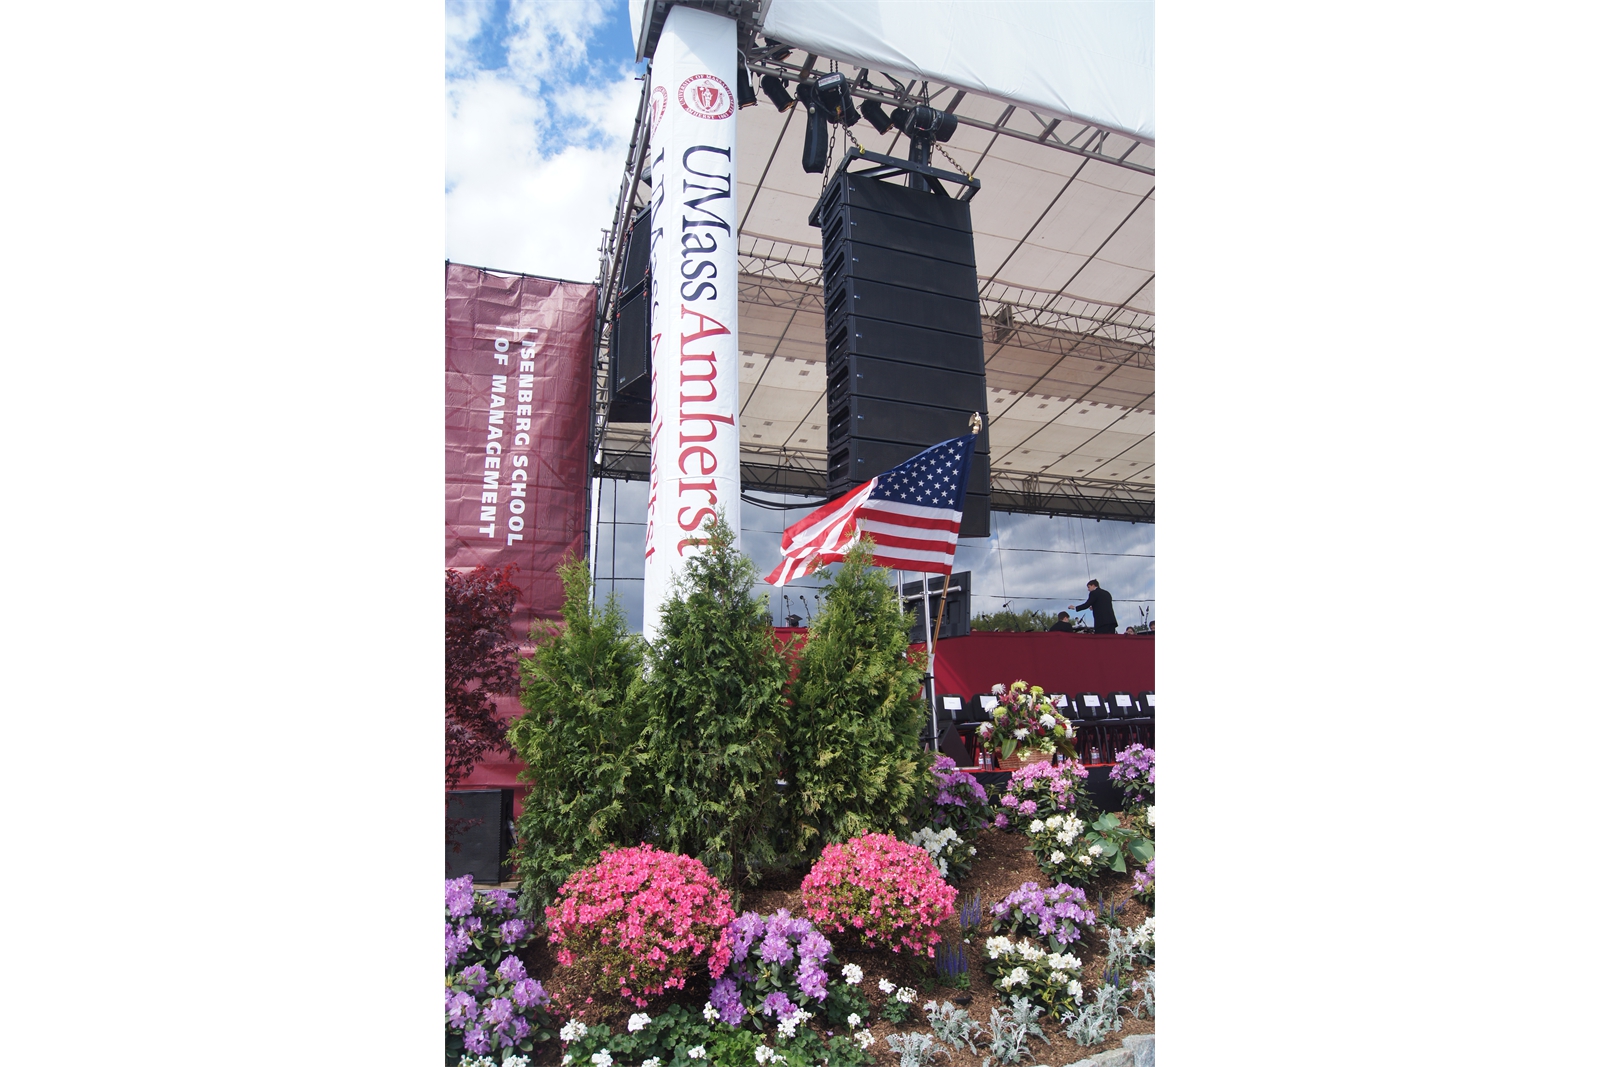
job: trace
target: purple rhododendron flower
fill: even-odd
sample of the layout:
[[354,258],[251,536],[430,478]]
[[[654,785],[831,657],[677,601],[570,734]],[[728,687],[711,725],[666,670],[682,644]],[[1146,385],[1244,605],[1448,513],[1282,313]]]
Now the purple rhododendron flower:
[[805,934],[800,941],[798,950],[803,960],[808,959],[819,961],[828,957],[832,950],[831,943],[821,934],[813,929]]
[[549,998],[539,981],[531,978],[525,978],[515,983],[512,992],[512,999],[519,1008],[538,1007],[549,1003]]
[[500,933],[503,940],[507,945],[512,945],[524,939],[527,934],[527,923],[520,919],[511,919],[505,921],[500,928]]
[[496,1028],[496,1033],[503,1044],[512,1045],[519,1043],[531,1032],[530,1026],[521,1015],[512,1015],[508,1024],[502,1024]]
[[782,991],[777,991],[767,995],[763,1003],[762,1010],[763,1014],[770,1016],[776,1014],[780,1019],[785,1018],[795,1011],[795,1006]]
[[762,960],[769,963],[786,963],[793,959],[794,951],[787,937],[773,924],[769,929],[768,933],[762,943],[761,954]]
[[487,1025],[499,1025],[509,1021],[513,1013],[513,1006],[511,1000],[506,998],[493,998],[482,1011],[481,1022]]
[[1007,815],[1003,812],[996,814],[994,822],[995,828],[1004,829],[1009,825],[1009,821]]
[[475,916],[469,916],[460,923],[460,927],[463,931],[474,932],[479,932],[482,928],[482,921],[481,917]]
[[797,971],[797,985],[803,994],[818,1000],[826,1000],[826,991],[827,977],[826,973],[813,958],[805,957]]
[[486,1054],[490,1049],[489,1037],[480,1025],[467,1032],[464,1038],[464,1043],[467,1050],[479,1055]]
[[755,940],[764,933],[764,924],[760,915],[752,911],[747,911],[735,919],[727,928],[734,961],[741,962],[747,958],[749,950]]
[[454,880],[447,880],[445,890],[445,903],[447,915],[451,917],[460,917],[471,912],[474,904],[473,881],[470,874]]
[[460,973],[459,978],[464,985],[475,993],[481,993],[486,988],[488,981],[486,968],[480,963],[467,968]]
[[1018,796],[1009,792],[1001,798],[1001,806],[1009,808],[1014,808],[1019,804]]
[[491,911],[496,914],[507,914],[515,910],[515,900],[507,890],[486,890],[484,895],[490,906]]
[[1036,814],[1038,810],[1038,806],[1036,801],[1030,799],[1021,801],[1017,806],[1017,811],[1019,815],[1030,816]]
[[714,982],[709,998],[711,1005],[718,1010],[721,1022],[731,1026],[739,1026],[744,1018],[745,1010],[740,1000],[737,983],[732,978],[724,977]]
[[478,1005],[476,1000],[470,993],[462,992],[447,993],[446,1004],[446,1014],[447,1022],[451,1023],[454,1029],[461,1029],[467,1021],[475,1019],[478,1014]]
[[508,956],[500,962],[495,974],[501,979],[514,983],[527,977],[525,966],[517,956]]
[[458,930],[454,925],[447,922],[445,947],[446,955],[446,968],[453,966],[457,961],[472,945],[470,936],[463,932]]

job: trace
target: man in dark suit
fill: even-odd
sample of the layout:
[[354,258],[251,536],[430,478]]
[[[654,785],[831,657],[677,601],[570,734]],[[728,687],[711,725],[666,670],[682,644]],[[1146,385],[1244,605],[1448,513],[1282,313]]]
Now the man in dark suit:
[[1068,611],[1061,611],[1058,615],[1058,619],[1056,623],[1049,628],[1048,632],[1063,632],[1070,633],[1076,631],[1070,619]]
[[1117,630],[1117,621],[1114,614],[1112,598],[1108,591],[1101,588],[1097,580],[1092,579],[1087,584],[1088,598],[1085,603],[1076,606],[1073,610],[1080,611],[1087,609],[1092,611],[1094,624],[1093,629],[1096,634],[1115,634]]

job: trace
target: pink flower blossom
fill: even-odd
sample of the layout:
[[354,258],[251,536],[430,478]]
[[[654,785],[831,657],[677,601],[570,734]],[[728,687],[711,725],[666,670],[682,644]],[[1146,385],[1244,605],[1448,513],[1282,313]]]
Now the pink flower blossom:
[[867,834],[827,848],[802,883],[802,896],[809,919],[820,929],[835,932],[857,929],[865,942],[887,945],[894,953],[904,949],[931,957],[940,938],[936,928],[953,915],[956,890],[944,882],[927,851],[883,834]]

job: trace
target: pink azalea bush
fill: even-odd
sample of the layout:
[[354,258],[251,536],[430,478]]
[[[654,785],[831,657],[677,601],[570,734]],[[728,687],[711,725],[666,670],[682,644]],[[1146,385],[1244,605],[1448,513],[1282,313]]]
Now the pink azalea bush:
[[936,928],[953,915],[957,890],[943,880],[927,851],[885,834],[865,834],[841,844],[829,844],[802,883],[802,898],[807,915],[818,928],[830,932],[857,931],[868,947],[886,946],[897,953],[902,949],[932,957],[940,938]]
[[644,845],[605,852],[596,863],[573,874],[558,892],[555,903],[545,909],[549,942],[561,967],[582,963],[590,970],[597,990],[616,992],[639,1006],[669,988],[682,988],[690,971],[703,961],[714,978],[722,976],[732,954],[725,929],[734,917],[728,893],[698,860]]

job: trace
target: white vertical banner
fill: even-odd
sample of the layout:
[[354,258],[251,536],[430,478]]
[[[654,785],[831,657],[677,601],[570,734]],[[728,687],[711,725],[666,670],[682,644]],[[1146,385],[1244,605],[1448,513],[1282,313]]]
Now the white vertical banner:
[[737,50],[734,20],[676,5],[668,12],[651,65],[651,352],[652,356],[651,465],[645,548],[643,634],[652,639],[673,579],[700,542],[703,525],[720,506],[737,536],[739,529],[739,496],[736,158],[735,154]]

